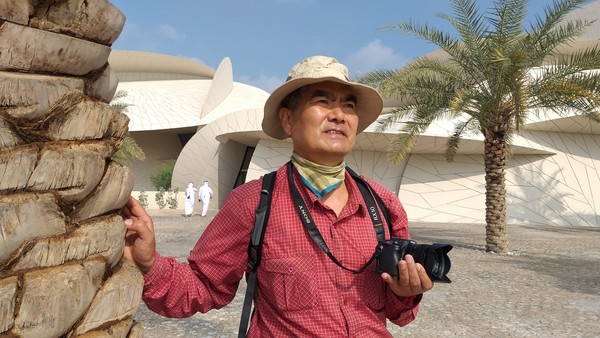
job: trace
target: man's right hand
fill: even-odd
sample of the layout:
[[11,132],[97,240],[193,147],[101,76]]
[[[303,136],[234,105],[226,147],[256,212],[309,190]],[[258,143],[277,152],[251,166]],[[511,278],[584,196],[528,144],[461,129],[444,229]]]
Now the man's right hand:
[[124,258],[132,262],[144,273],[148,272],[154,263],[156,250],[156,246],[153,222],[151,218],[141,204],[134,198],[130,196],[128,201],[121,211],[127,231],[125,237]]

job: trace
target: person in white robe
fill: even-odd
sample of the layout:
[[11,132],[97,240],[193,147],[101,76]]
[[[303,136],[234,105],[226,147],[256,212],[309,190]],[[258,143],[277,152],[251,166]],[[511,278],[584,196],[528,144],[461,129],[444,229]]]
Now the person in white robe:
[[202,209],[201,216],[203,217],[207,215],[208,207],[209,207],[209,203],[213,196],[213,192],[211,188],[208,185],[208,181],[204,181],[203,185],[200,187],[199,192],[199,199],[202,203]]
[[192,182],[189,182],[185,192],[185,198],[184,209],[185,217],[188,218],[192,216],[194,209],[195,199],[195,195],[197,191]]

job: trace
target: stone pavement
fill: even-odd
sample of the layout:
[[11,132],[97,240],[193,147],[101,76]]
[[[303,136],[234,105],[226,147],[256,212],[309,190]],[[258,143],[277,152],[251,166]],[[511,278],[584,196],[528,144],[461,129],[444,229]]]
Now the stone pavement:
[[[485,236],[484,224],[435,224],[413,223],[410,228],[411,235],[420,245],[438,242],[454,244],[449,254],[453,263],[449,276],[454,281],[450,284],[437,284],[424,297],[417,319],[403,328],[389,323],[388,328],[395,337],[600,337],[600,228],[570,228],[546,226],[509,226],[509,240],[511,254],[499,255],[484,252]],[[152,338],[179,337],[236,337],[245,288],[243,281],[237,295],[231,304],[222,309],[184,319],[170,319],[154,314],[142,304],[136,318],[145,329],[145,337]],[[178,211],[152,211],[155,223],[158,250],[161,254],[174,256],[180,261],[185,261],[190,250],[215,211],[210,210],[208,217],[195,216],[185,220]]]

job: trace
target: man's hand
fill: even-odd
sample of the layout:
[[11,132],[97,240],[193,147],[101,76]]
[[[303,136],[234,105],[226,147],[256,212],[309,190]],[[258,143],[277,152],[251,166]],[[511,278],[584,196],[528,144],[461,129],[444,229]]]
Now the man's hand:
[[155,258],[156,247],[153,222],[151,218],[141,204],[134,198],[130,196],[126,205],[122,208],[121,212],[127,231],[125,237],[124,258],[134,263],[144,273],[150,270],[154,262]]
[[404,259],[398,262],[399,280],[386,273],[381,274],[382,279],[388,284],[390,288],[397,296],[406,297],[417,295],[428,291],[433,288],[433,283],[427,274],[424,268],[421,264],[415,262],[412,255],[405,255]]

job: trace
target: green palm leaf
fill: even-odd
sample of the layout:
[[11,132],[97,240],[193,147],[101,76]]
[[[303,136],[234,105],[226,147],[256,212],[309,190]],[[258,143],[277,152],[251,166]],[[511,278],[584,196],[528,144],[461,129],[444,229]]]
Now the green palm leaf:
[[414,59],[401,69],[373,71],[360,78],[360,82],[376,87],[385,98],[393,98],[400,104],[388,114],[380,119],[376,130],[382,132],[392,128],[399,133],[390,146],[388,158],[392,163],[398,163],[407,157],[421,134],[436,120],[454,123],[454,131],[448,139],[446,157],[451,162],[459,150],[462,135],[476,131],[483,134],[486,178],[486,214],[492,214],[491,210],[503,211],[498,219],[486,219],[488,232],[501,235],[486,238],[486,250],[498,252],[508,252],[505,230],[505,190],[504,167],[514,135],[519,133],[531,113],[537,115],[543,109],[549,109],[562,116],[583,115],[595,122],[600,121],[600,72],[600,47],[594,46],[581,50],[572,49],[571,44],[587,30],[593,22],[585,20],[564,21],[567,14],[588,0],[555,0],[544,9],[544,13],[535,17],[528,29],[524,28],[527,0],[495,0],[489,10],[481,12],[475,0],[451,0],[453,15],[437,14],[454,27],[455,33],[445,32],[413,20],[385,27],[389,30],[398,30],[435,44],[441,52]]

